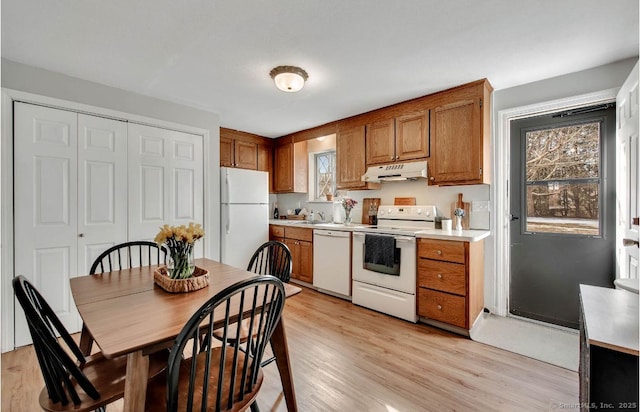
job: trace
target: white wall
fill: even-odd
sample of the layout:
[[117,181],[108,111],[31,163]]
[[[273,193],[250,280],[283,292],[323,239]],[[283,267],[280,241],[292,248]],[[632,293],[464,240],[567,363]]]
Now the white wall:
[[[99,84],[7,60],[2,58],[1,67],[2,73],[1,82],[2,88],[15,90],[135,115],[207,130],[209,134],[209,147],[204,147],[210,163],[209,173],[205,178],[205,204],[209,206],[210,224],[206,239],[210,242],[207,247],[207,256],[215,259],[219,258],[220,249],[219,234],[220,230],[219,189],[219,116],[215,113],[209,112]],[[3,135],[2,140],[12,136]]]

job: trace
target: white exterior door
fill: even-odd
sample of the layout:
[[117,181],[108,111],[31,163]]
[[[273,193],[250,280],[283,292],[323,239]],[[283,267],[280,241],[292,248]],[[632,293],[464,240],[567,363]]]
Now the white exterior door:
[[[193,222],[203,224],[204,217],[203,202],[204,197],[203,166],[203,140],[202,136],[137,124],[129,124],[128,129],[129,155],[129,240],[152,240],[158,232],[160,226],[164,224],[177,225]],[[196,257],[203,256],[203,242],[197,242],[195,252]]]
[[[87,274],[92,261],[103,250],[114,243],[126,240],[126,123],[55,109],[16,102],[14,139],[15,167],[14,173],[15,189],[15,273],[28,278],[44,296],[70,333],[79,331],[81,324],[69,287],[69,280],[77,276]],[[22,309],[15,309],[15,346],[32,343]]]
[[[640,214],[640,206],[638,196],[640,190],[639,171],[638,167],[640,158],[639,127],[640,116],[639,111],[639,92],[638,88],[639,76],[639,68],[637,63],[616,97],[617,114],[617,127],[616,134],[618,151],[616,162],[618,168],[617,173],[617,239],[616,246],[619,266],[616,278],[640,278],[639,267],[639,251],[638,247],[639,233],[638,218]],[[629,241],[626,247],[623,239]]]

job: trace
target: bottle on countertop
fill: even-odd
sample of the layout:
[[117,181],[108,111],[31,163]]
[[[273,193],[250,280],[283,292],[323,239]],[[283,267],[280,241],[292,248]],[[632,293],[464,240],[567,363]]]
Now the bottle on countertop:
[[372,202],[369,206],[368,215],[368,224],[371,225],[377,225],[377,212],[378,212],[376,203]]
[[278,218],[279,220],[279,215],[278,206],[276,202],[275,205],[273,214],[273,218],[277,220]]

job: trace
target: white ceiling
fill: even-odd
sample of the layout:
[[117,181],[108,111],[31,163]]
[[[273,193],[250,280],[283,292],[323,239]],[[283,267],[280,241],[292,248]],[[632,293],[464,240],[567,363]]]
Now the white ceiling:
[[[638,55],[638,0],[305,0],[2,0],[2,58],[218,113],[222,126],[272,137],[279,136],[486,77],[496,90],[581,70]],[[308,72],[310,78],[302,91],[293,95],[276,90],[268,72],[277,65],[298,65]]]

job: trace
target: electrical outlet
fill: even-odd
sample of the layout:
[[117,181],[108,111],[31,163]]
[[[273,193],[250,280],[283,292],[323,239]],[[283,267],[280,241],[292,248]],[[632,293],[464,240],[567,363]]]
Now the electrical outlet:
[[489,201],[480,201],[476,200],[471,202],[472,204],[472,212],[489,212]]

